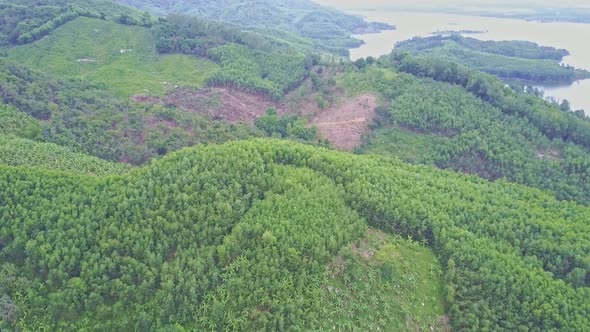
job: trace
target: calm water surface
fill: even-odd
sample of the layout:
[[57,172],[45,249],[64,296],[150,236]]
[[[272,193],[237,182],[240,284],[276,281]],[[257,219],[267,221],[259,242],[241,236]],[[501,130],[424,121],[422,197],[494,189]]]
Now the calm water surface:
[[[385,31],[381,33],[355,36],[360,39],[364,40],[366,44],[359,48],[351,50],[351,59],[355,60],[361,57],[384,55],[390,53],[395,43],[417,36],[427,36],[436,31],[458,30],[476,30],[485,32],[478,34],[471,34],[467,36],[483,40],[527,40],[546,46],[552,46],[558,48],[565,48],[572,54],[564,59],[564,63],[580,68],[590,70],[590,44],[588,40],[590,36],[590,24],[566,23],[552,23],[530,22],[522,20],[428,13],[388,12],[356,12],[371,21],[378,21],[390,23],[398,26],[396,31]],[[543,87],[547,95],[559,99],[569,99],[573,109],[586,109],[586,114],[590,115],[590,80],[577,81],[571,86]]]

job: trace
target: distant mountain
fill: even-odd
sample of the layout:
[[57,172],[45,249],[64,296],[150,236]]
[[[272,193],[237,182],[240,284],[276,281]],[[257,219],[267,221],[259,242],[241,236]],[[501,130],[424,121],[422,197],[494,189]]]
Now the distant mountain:
[[361,45],[361,41],[350,37],[351,34],[367,33],[396,28],[387,24],[379,23],[369,23],[360,17],[347,14],[334,9],[328,8],[307,0],[291,0],[287,1],[271,0],[258,0],[250,1],[228,0],[215,1],[205,0],[170,0],[116,0],[120,3],[132,6],[158,15],[175,14],[194,15],[209,19],[236,24],[242,26],[253,28],[275,29],[287,31],[322,42],[322,46],[346,55],[345,49]]

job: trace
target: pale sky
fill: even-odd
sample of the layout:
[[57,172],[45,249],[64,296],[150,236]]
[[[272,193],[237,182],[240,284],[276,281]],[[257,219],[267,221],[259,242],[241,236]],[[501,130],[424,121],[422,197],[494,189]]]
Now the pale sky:
[[581,7],[590,8],[590,0],[474,0],[421,0],[311,0],[321,4],[337,8],[352,8],[356,9],[363,8],[369,8],[393,6],[414,6],[439,8],[449,6],[465,6],[471,8],[476,8],[480,6],[503,6],[536,7],[540,6],[549,7]]

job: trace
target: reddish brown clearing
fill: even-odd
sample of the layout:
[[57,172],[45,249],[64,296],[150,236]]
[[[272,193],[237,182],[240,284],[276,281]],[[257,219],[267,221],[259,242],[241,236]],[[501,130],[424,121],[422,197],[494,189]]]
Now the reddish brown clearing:
[[264,114],[267,109],[276,106],[264,97],[240,91],[223,88],[209,88],[198,90],[191,88],[180,88],[161,98],[148,96],[137,96],[133,98],[137,102],[156,103],[173,105],[185,111],[199,113],[216,120],[223,120],[234,123],[237,122],[243,122],[253,124],[255,119]]
[[256,119],[265,113],[268,108],[276,108],[279,114],[298,114],[310,118],[310,124],[317,127],[321,135],[325,138],[337,149],[349,151],[361,145],[362,135],[369,130],[369,126],[374,117],[374,111],[377,105],[377,98],[371,94],[364,94],[352,99],[345,99],[342,92],[334,91],[341,101],[332,103],[329,108],[322,110],[318,107],[316,100],[316,94],[311,91],[294,102],[288,100],[278,105],[261,96],[235,90],[223,88],[209,88],[198,90],[191,88],[180,88],[163,97],[143,96],[133,97],[136,102],[173,105],[185,111],[198,113],[215,120],[222,120],[234,123],[241,122],[253,124]]
[[369,126],[373,120],[377,103],[377,98],[371,94],[363,94],[351,100],[346,100],[339,105],[335,105],[320,113],[311,120],[310,124],[316,126],[321,134],[337,149],[350,151],[357,147],[361,144],[363,134],[369,130]]

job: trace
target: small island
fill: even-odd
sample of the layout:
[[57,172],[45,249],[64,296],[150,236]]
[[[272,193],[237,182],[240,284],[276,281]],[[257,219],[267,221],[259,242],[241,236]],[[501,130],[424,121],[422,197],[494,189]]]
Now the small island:
[[472,34],[470,35],[487,33],[489,31],[485,30],[438,30],[433,32],[430,34],[434,36],[439,35],[452,35],[456,34],[463,35],[467,35]]
[[535,84],[569,84],[582,79],[590,78],[590,72],[567,65],[562,64],[562,59],[570,54],[567,50],[544,46],[529,41],[483,41],[476,39],[462,36],[458,34],[440,35],[429,37],[417,37],[396,44],[396,48],[421,56],[435,56],[448,59],[499,77],[505,80],[517,80]]
[[356,28],[353,30],[353,34],[361,34],[378,33],[383,31],[392,30],[396,30],[396,26],[385,23],[377,22],[370,22],[365,25],[366,26],[361,26]]

